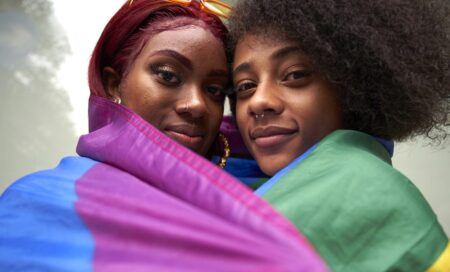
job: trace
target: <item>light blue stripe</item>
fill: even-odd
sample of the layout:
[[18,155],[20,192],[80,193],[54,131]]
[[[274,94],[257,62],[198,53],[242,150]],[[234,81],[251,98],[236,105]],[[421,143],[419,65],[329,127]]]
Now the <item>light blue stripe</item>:
[[265,183],[257,189],[254,193],[259,196],[262,196],[279,181],[282,176],[283,176],[289,171],[296,165],[304,159],[316,148],[317,144],[310,148],[300,156],[293,161],[271,178]]
[[77,199],[75,188],[76,181],[88,171],[96,162],[90,159],[78,157],[69,157],[62,160],[56,169],[34,173],[19,180],[6,190],[0,198],[0,271],[91,271],[94,248],[93,238],[75,211],[74,204]]

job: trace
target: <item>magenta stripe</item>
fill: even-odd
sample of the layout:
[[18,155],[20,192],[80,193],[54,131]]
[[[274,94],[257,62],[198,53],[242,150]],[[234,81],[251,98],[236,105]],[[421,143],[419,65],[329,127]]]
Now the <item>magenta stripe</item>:
[[206,160],[171,140],[132,112],[105,99],[93,97],[90,106],[90,116],[107,116],[102,120],[94,120],[92,128],[96,130],[81,138],[77,150],[80,155],[87,156],[105,163],[97,165],[78,181],[76,187],[80,199],[76,207],[95,239],[95,269],[101,271],[116,271],[128,266],[130,271],[148,270],[163,271],[176,267],[182,271],[210,271],[251,270],[292,271],[325,271],[324,265],[308,243],[287,220],[236,180]]
[[[210,182],[214,184],[225,192],[230,194],[233,198],[251,209],[265,219],[273,223],[295,239],[297,239],[306,244],[309,244],[304,237],[299,236],[295,227],[289,222],[277,213],[262,199],[254,196],[253,192],[249,190],[226,173],[217,168],[209,167],[206,172],[204,167],[199,167],[204,165],[204,159],[190,152],[186,152],[186,149],[177,144],[160,132],[156,130],[148,131],[148,123],[136,115],[131,113],[128,109],[117,104],[112,104],[127,120],[131,124],[150,140],[157,145],[163,150],[170,154],[177,159],[185,163],[186,167],[190,167],[199,174],[206,176]],[[91,102],[98,103],[106,103],[103,99],[96,99]]]

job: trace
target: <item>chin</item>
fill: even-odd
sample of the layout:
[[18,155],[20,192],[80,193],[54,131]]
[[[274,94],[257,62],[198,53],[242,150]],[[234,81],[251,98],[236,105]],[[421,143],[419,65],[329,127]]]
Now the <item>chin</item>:
[[291,160],[288,158],[284,156],[283,157],[278,159],[272,157],[266,156],[261,160],[257,160],[257,162],[260,168],[263,173],[269,176],[273,176],[292,162],[295,158]]
[[266,163],[258,163],[262,172],[267,175],[269,176],[273,176],[283,168],[285,166],[279,166],[269,162],[264,162]]
[[191,150],[193,151],[199,155],[205,157],[209,154],[210,149],[212,148],[212,143],[201,147],[196,150]]

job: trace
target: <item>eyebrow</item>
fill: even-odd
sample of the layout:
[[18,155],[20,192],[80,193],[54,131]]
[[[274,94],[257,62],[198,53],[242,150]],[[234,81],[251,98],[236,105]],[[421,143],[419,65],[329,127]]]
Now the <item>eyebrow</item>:
[[235,76],[237,73],[249,70],[251,69],[251,66],[249,62],[245,62],[243,63],[238,66],[232,71],[232,75]]
[[166,49],[167,50],[160,50],[155,52],[150,56],[159,55],[163,55],[171,57],[175,59],[188,69],[191,70],[193,70],[193,65],[191,61],[187,58],[181,54],[175,51]]
[[[279,49],[270,55],[270,59],[277,60],[277,59],[281,59],[292,53],[297,53],[301,50],[300,47],[296,46],[290,46]],[[233,76],[240,72],[246,71],[251,69],[251,62],[244,62],[235,68],[232,72]]]

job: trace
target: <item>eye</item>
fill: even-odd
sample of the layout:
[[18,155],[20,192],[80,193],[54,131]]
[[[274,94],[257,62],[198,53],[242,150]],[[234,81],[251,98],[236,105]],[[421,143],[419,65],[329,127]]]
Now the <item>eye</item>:
[[312,78],[313,72],[313,71],[309,69],[306,69],[302,67],[296,67],[294,66],[289,69],[288,68],[282,77],[281,76],[282,80],[281,79],[280,83],[287,87],[292,88],[300,88],[304,87],[308,85],[312,82],[313,76]]
[[223,98],[225,94],[225,88],[219,85],[208,85],[210,86],[206,86],[205,91],[210,95],[217,98]]
[[235,92],[237,96],[241,96],[251,92],[252,91],[257,87],[257,84],[251,81],[242,81],[244,82],[237,83],[234,89],[234,93]]
[[179,80],[174,73],[167,71],[162,71],[157,73],[158,77],[159,77],[165,81],[172,84],[176,84],[179,83]]
[[181,83],[181,79],[180,78],[175,71],[173,71],[171,67],[167,66],[151,66],[152,71],[156,76],[161,83],[165,85],[171,86],[175,86],[180,84]]
[[312,73],[311,71],[307,70],[294,70],[296,71],[289,72],[283,79],[283,81],[294,81],[303,79],[309,77]]

